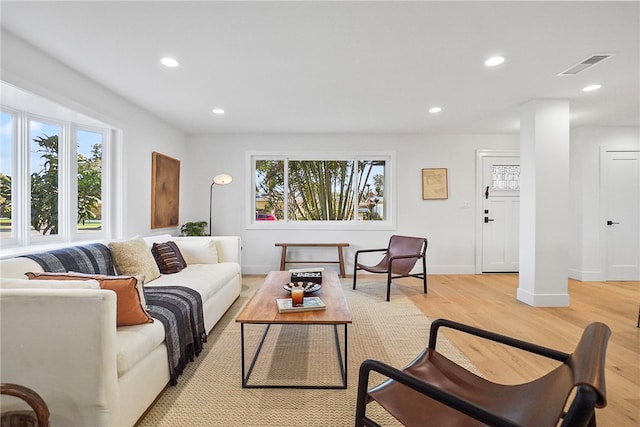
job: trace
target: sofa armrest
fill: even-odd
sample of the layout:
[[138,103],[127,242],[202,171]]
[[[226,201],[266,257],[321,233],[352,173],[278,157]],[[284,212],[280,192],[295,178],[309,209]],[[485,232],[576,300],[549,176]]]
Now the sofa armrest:
[[119,424],[119,397],[116,358],[116,293],[107,290],[65,289],[0,289],[0,343],[2,355],[0,362],[0,382],[20,384],[33,389],[45,400],[51,412],[51,425],[80,426],[111,426]]
[[215,240],[218,253],[218,262],[232,262],[236,263],[241,264],[241,240],[239,236],[213,236],[212,238]]
[[23,257],[16,257],[3,260],[0,261],[0,273],[1,277],[26,279],[27,277],[24,273],[31,272],[44,272],[43,268],[35,261],[29,258]]

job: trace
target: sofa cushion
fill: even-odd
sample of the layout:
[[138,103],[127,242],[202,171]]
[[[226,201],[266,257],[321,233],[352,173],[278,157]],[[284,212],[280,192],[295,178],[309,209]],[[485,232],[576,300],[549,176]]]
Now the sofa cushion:
[[171,240],[173,240],[173,236],[169,234],[161,234],[159,235],[154,235],[143,237],[142,237],[144,241],[145,241],[149,248],[151,247],[153,243],[158,243],[165,242]]
[[145,284],[160,277],[160,271],[146,243],[142,238],[126,241],[110,242],[109,245],[112,255],[114,264],[118,274],[123,275],[143,275]]
[[100,288],[114,291],[116,295],[117,310],[116,317],[117,326],[127,326],[153,322],[153,320],[146,310],[146,305],[141,281],[135,276],[117,276],[89,275],[81,273],[70,272],[66,273],[41,273],[27,272],[27,277],[32,280],[34,279],[43,280],[76,280],[83,281],[89,279],[94,279],[99,282]]
[[215,240],[210,237],[184,237],[180,238],[176,238],[175,241],[187,265],[196,264],[214,264],[218,262],[218,255]]
[[54,289],[100,289],[100,285],[98,281],[90,279],[88,280],[30,280],[26,278],[22,279],[14,278],[0,278],[0,288],[5,289],[41,288]]
[[156,322],[137,325],[118,327],[116,333],[117,351],[117,371],[119,377],[130,369],[137,363],[144,358],[154,349],[165,341],[165,333],[163,323],[157,320]]
[[174,242],[170,241],[169,242],[159,243],[153,243],[151,250],[153,256],[162,274],[172,274],[180,271],[187,266],[177,246]]
[[190,264],[184,269],[178,273],[170,275],[165,275],[144,287],[164,286],[177,285],[182,286],[186,286],[197,291],[202,297],[203,303],[210,298],[214,297],[217,292],[239,274],[240,266],[236,263],[220,263],[216,264]]

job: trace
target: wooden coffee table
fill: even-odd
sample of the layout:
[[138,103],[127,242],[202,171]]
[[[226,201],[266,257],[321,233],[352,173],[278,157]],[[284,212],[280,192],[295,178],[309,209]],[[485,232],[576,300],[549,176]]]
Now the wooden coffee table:
[[[323,272],[323,279],[322,288],[312,295],[320,297],[326,306],[326,310],[299,312],[279,313],[276,303],[276,298],[289,298],[290,294],[283,289],[283,285],[290,282],[290,271],[273,271],[268,274],[264,282],[246,304],[236,318],[236,322],[240,323],[241,327],[242,388],[274,388],[341,389],[347,388],[347,327],[353,320],[337,274],[331,271]],[[334,335],[342,379],[342,384],[325,386],[315,385],[250,385],[248,381],[270,327],[276,324],[324,325],[333,326],[334,330]],[[245,363],[245,324],[262,324],[267,325],[247,371]],[[339,325],[344,325],[344,339],[341,347],[338,329]]]

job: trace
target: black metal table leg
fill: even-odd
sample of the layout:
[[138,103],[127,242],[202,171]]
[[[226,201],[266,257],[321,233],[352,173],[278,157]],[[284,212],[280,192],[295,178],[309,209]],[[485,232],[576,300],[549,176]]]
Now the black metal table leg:
[[270,328],[272,324],[268,324],[261,338],[251,362],[248,371],[245,367],[245,346],[244,323],[241,323],[241,344],[242,388],[282,388],[305,389],[347,389],[347,365],[348,359],[347,342],[347,330],[348,324],[344,324],[344,348],[342,352],[337,325],[332,325],[334,328],[334,335],[342,382],[342,385],[330,385],[326,386],[314,385],[287,385],[269,384],[271,385],[248,384],[249,379]]

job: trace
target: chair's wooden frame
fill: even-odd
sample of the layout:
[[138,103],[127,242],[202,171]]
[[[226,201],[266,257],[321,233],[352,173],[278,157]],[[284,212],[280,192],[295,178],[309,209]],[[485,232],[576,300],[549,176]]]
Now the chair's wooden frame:
[[[366,406],[372,400],[368,388],[370,372],[377,372],[390,379],[419,392],[459,412],[491,426],[508,427],[521,426],[515,422],[459,397],[429,383],[427,379],[420,378],[376,360],[365,360],[360,366],[356,411],[355,426],[381,427],[377,423],[366,416]],[[556,350],[445,319],[438,319],[431,324],[428,351],[435,351],[439,327],[446,327],[562,362],[567,362],[572,355]],[[595,408],[606,407],[606,397],[604,393],[604,384],[595,385],[591,383],[581,383],[575,385],[576,392],[567,410],[561,416],[563,427],[595,427]],[[600,357],[592,357],[595,366],[590,366],[597,377],[604,381],[604,357],[607,342],[611,332],[605,324],[593,323],[586,328],[598,329],[600,341],[594,343],[593,354],[598,353]],[[417,357],[405,370],[421,358]],[[424,425],[428,425],[427,419]]]
[[5,418],[10,426],[13,420],[21,426],[30,425],[31,414],[35,415],[38,427],[50,427],[49,421],[50,413],[47,405],[38,393],[31,389],[21,385],[9,383],[2,383],[0,386],[0,394],[13,396],[24,400],[33,410],[33,414],[26,411],[12,411],[2,414],[2,425],[5,426]]

